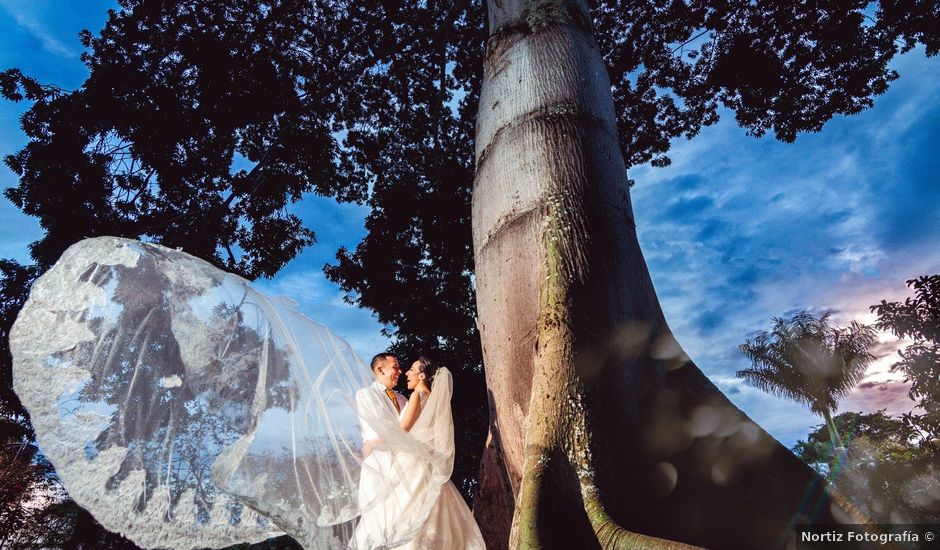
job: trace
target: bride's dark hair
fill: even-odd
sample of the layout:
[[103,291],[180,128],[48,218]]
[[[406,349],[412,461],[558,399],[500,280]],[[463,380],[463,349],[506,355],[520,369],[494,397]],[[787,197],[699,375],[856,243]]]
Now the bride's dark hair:
[[435,374],[438,367],[431,362],[430,360],[423,356],[419,356],[417,361],[426,377],[426,382],[431,388],[433,380]]

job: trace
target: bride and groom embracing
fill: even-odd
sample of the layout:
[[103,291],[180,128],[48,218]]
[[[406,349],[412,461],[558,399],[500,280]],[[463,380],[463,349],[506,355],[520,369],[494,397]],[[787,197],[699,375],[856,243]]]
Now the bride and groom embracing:
[[426,358],[420,356],[406,372],[407,387],[412,393],[408,399],[394,390],[402,372],[397,358],[393,354],[381,353],[372,358],[371,366],[374,382],[356,393],[356,405],[363,437],[363,458],[358,496],[361,516],[354,535],[354,547],[361,549],[379,548],[483,550],[485,546],[479,529],[468,507],[450,480],[454,458],[454,429],[450,403],[453,387],[452,374],[445,368],[438,368]]

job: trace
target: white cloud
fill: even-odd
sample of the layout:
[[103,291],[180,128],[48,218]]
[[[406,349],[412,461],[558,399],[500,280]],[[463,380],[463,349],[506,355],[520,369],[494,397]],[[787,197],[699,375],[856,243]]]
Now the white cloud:
[[[913,146],[930,149],[929,126],[940,114],[940,95],[929,85],[939,62],[916,52],[900,59],[902,78],[868,111],[856,117],[838,117],[822,133],[801,136],[794,144],[782,144],[770,138],[746,138],[727,112],[719,124],[705,130],[693,141],[678,140],[670,153],[675,163],[662,170],[643,165],[630,171],[637,184],[633,192],[640,240],[667,318],[685,350],[714,382],[735,392],[728,397],[787,445],[820,421],[802,407],[727,381],[748,363],[736,348],[752,332],[770,327],[771,317],[789,315],[799,310],[835,310],[834,323],[873,322],[869,307],[883,299],[898,300],[910,294],[903,281],[919,275],[940,272],[940,250],[912,244],[896,247],[897,228],[927,244],[940,238],[940,229],[925,222],[908,227],[907,205],[930,204],[922,183],[908,171],[922,152]],[[893,352],[878,360],[860,388],[846,399],[841,410],[871,411],[886,407],[893,413],[911,407],[899,374],[889,372]]]
[[16,2],[12,0],[0,0],[0,7],[12,17],[16,24],[33,35],[42,45],[45,50],[56,55],[69,58],[77,58],[81,52],[66,45],[48,31],[41,21],[35,14],[33,2]]

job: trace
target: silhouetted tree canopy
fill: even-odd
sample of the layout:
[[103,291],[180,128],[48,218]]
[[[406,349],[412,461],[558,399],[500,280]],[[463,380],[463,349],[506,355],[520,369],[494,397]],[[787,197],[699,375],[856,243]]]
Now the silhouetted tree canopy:
[[915,291],[914,297],[908,297],[902,302],[888,302],[884,300],[879,304],[871,307],[871,311],[879,315],[875,325],[880,329],[890,331],[900,338],[913,340],[911,345],[899,351],[900,360],[892,366],[892,370],[903,372],[906,381],[911,383],[909,395],[919,408],[904,416],[907,422],[923,432],[923,439],[940,457],[940,275],[932,275],[906,281],[907,285]]
[[[89,78],[75,91],[40,82],[13,68],[0,74],[0,92],[6,99],[32,103],[21,122],[29,144],[5,159],[20,181],[4,193],[22,212],[38,218],[45,235],[30,247],[34,265],[2,264],[0,407],[9,414],[25,414],[10,387],[10,364],[6,336],[32,280],[80,238],[107,234],[155,241],[182,249],[247,277],[271,276],[314,240],[313,228],[305,228],[289,207],[309,192],[370,205],[366,236],[355,250],[340,250],[326,274],[344,290],[348,301],[373,310],[397,339],[396,349],[405,359],[423,351],[455,371],[455,417],[460,438],[455,480],[465,493],[471,490],[486,426],[486,398],[476,323],[469,206],[474,166],[474,122],[487,37],[485,6],[480,0],[414,2],[321,0],[121,1],[99,34],[81,33]],[[929,56],[939,51],[937,1],[825,2],[605,1],[593,4],[594,32],[610,73],[626,164],[667,165],[670,139],[693,136],[716,120],[724,105],[753,136],[770,131],[789,142],[801,131],[817,131],[834,115],[860,112],[898,76],[888,65],[893,56],[923,43]]]
[[25,417],[13,418],[2,414],[0,418],[0,548],[87,548],[136,549],[136,546],[121,536],[102,529],[90,514],[68,498],[51,465],[36,445],[31,427]]
[[940,519],[939,501],[933,496],[940,487],[930,449],[918,444],[920,437],[918,430],[903,420],[888,415],[882,410],[872,413],[846,412],[833,417],[839,433],[844,434],[848,452],[844,460],[834,453],[829,430],[825,424],[817,425],[805,439],[797,442],[792,449],[795,454],[827,478],[828,482],[847,494],[875,520],[882,523],[931,523]]
[[[916,442],[918,438],[917,432],[900,420],[886,414],[884,409],[873,413],[847,412],[832,417],[840,433],[844,435],[850,448],[857,438],[866,438],[868,442],[878,447],[880,460],[900,463],[913,461],[918,453]],[[824,423],[814,427],[805,440],[798,441],[793,448],[794,453],[819,472],[834,480],[838,474],[836,464],[837,457],[833,450],[830,434]]]

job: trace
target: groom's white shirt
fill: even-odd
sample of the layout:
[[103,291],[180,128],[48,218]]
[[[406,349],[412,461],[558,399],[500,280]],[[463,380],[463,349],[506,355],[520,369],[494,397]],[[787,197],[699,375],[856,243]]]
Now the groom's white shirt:
[[[377,381],[374,381],[371,385],[359,391],[373,391],[380,394],[381,398],[386,405],[390,413],[395,417],[400,417],[401,411],[403,411],[408,401],[403,395],[393,390],[399,406],[399,412],[396,411],[386,392],[386,387]],[[360,422],[362,430],[363,440],[379,439],[378,434],[369,426],[364,422]]]

